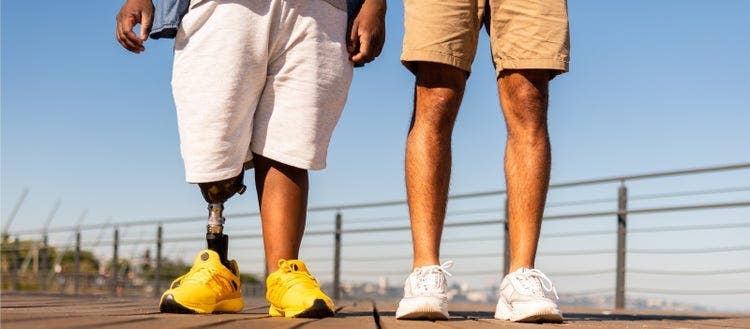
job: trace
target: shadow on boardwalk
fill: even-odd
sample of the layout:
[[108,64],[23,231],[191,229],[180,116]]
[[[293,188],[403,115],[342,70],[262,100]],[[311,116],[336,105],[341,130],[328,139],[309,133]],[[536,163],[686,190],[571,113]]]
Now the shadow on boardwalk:
[[150,298],[121,298],[97,296],[72,296],[8,293],[1,293],[0,298],[0,324],[4,329],[23,328],[136,328],[140,329],[159,328],[326,328],[513,328],[525,327],[542,328],[560,327],[577,328],[671,328],[676,327],[699,328],[750,328],[750,315],[702,313],[698,314],[670,312],[618,311],[587,309],[564,309],[565,319],[564,324],[517,324],[493,319],[494,305],[461,304],[451,305],[451,318],[447,321],[401,321],[394,318],[395,303],[375,303],[367,301],[343,301],[338,303],[338,310],[335,317],[322,319],[288,319],[268,317],[266,300],[247,299],[244,311],[237,314],[192,315],[178,314],[163,314],[158,311],[157,300]]

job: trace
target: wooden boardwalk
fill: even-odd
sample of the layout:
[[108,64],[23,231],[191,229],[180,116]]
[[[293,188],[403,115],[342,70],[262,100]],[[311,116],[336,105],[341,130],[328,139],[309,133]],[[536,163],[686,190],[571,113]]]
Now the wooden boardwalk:
[[157,306],[157,300],[152,298],[129,298],[2,293],[0,297],[0,325],[3,329],[26,328],[135,328],[139,329],[160,328],[273,328],[304,329],[325,328],[413,328],[417,329],[504,328],[667,328],[750,328],[750,315],[724,314],[663,313],[630,311],[617,312],[589,309],[564,309],[565,319],[564,324],[516,324],[492,319],[494,305],[459,304],[451,306],[451,319],[447,321],[403,321],[394,319],[395,303],[351,302],[338,302],[339,310],[334,318],[316,319],[295,319],[271,318],[267,316],[267,305],[265,300],[246,300],[244,312],[237,314],[190,315],[160,313]]

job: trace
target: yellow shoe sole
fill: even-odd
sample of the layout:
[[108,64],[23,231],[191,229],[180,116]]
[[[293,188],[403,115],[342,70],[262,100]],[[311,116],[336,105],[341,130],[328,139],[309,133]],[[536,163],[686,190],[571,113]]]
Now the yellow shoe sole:
[[334,311],[329,308],[323,299],[316,299],[311,307],[301,310],[297,309],[297,310],[289,308],[287,309],[283,309],[276,307],[272,305],[269,308],[269,315],[273,317],[302,318],[321,318],[330,317],[334,316]]
[[165,294],[161,299],[160,304],[160,311],[163,313],[201,314],[218,313],[236,313],[242,311],[244,304],[242,297],[238,298],[223,300],[215,304],[204,305],[198,304],[194,305],[182,304],[176,301],[173,295],[169,294]]

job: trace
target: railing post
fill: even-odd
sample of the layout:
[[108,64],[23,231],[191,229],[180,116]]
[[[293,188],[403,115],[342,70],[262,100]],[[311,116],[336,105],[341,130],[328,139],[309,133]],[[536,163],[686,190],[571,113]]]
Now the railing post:
[[79,295],[80,289],[80,264],[81,242],[81,234],[80,230],[76,231],[74,259],[74,274],[73,278],[74,288],[74,293]]
[[41,291],[47,291],[47,279],[49,271],[48,243],[48,234],[45,232],[43,236],[42,244],[40,250],[39,248],[40,268],[38,273],[39,279],[39,287]]
[[341,238],[342,220],[342,216],[340,212],[337,212],[335,218],[334,245],[334,258],[333,281],[333,295],[335,300],[340,299],[340,266],[341,258],[340,260],[341,248]]
[[503,238],[504,242],[503,271],[503,275],[507,275],[510,271],[510,249],[509,226],[509,218],[508,199],[506,195],[504,206],[504,224],[503,222],[504,230],[504,234]]
[[13,245],[11,257],[11,264],[12,268],[11,273],[11,284],[12,290],[16,291],[19,290],[20,285],[19,284],[18,274],[18,270],[20,266],[19,262],[20,254],[20,237],[16,235]]
[[157,229],[156,246],[156,254],[154,276],[154,294],[157,298],[161,293],[161,270],[162,262],[161,264],[162,248],[162,239],[163,229],[160,224]]
[[117,295],[118,277],[119,272],[118,263],[118,256],[119,234],[119,229],[115,227],[114,231],[113,242],[113,251],[112,270],[111,291],[113,295]]
[[616,281],[615,304],[615,308],[620,309],[625,308],[625,290],[626,244],[627,222],[627,189],[623,180],[618,190],[618,204],[617,227],[617,258]]

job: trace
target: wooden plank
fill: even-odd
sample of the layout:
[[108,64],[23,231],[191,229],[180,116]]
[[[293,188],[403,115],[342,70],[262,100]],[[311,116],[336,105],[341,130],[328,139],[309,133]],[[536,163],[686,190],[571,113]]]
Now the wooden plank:
[[369,301],[351,301],[349,302],[341,302],[337,303],[337,311],[334,317],[316,320],[305,326],[311,328],[325,328],[340,329],[360,328],[364,329],[368,328],[377,329],[376,320],[373,313],[373,303]]
[[[254,318],[244,317],[229,319],[223,319],[208,326],[202,325],[191,327],[192,328],[202,328],[211,329],[216,328],[229,329],[240,328],[244,329],[249,328],[270,328],[274,329],[297,328],[301,327],[310,328],[375,328],[372,318],[372,307],[368,303],[354,302],[347,302],[343,303],[338,303],[338,311],[335,317],[331,318],[317,319],[296,319],[269,317],[267,314],[267,306],[258,308]],[[248,312],[247,308],[243,313]]]
[[503,323],[496,323],[492,322],[488,323],[477,321],[480,319],[492,319],[494,315],[494,305],[465,303],[457,303],[449,304],[449,319],[445,321],[425,321],[403,320],[395,320],[395,310],[397,307],[397,302],[377,302],[379,312],[381,316],[381,323],[384,328],[478,328],[496,328]]
[[[185,327],[210,325],[218,323],[267,317],[267,304],[265,300],[251,299],[246,301],[245,309],[239,314],[201,315],[163,314],[158,311],[158,300],[150,298],[127,299],[106,297],[99,298],[81,297],[72,297],[49,299],[43,299],[49,302],[36,305],[32,302],[33,298],[10,296],[4,296],[2,306],[2,323],[4,328],[27,328],[31,327],[68,328],[90,327],[94,328],[106,326],[116,328],[170,327],[174,326]],[[22,301],[8,308],[7,302],[9,299]]]
[[[394,329],[402,328],[473,329],[496,328],[561,328],[671,328],[678,327],[701,328],[750,328],[750,316],[738,314],[696,313],[648,311],[620,311],[574,308],[564,310],[565,322],[561,324],[519,324],[493,319],[495,305],[458,303],[450,304],[451,319],[444,321],[419,321],[395,320],[394,315],[397,304],[393,301],[372,303],[368,301],[338,302],[338,311],[335,317],[322,319],[298,319],[272,318],[268,316],[268,303],[263,299],[245,299],[245,307],[241,313],[204,315],[166,314],[159,312],[156,298],[150,298],[90,296],[29,295],[2,293],[0,297],[0,325],[4,328],[100,328],[126,328],[139,329],[162,328],[270,328],[289,329],[303,327],[307,329],[326,328],[377,328],[379,324],[381,328]],[[377,307],[377,313],[373,313],[373,306]]]
[[125,323],[138,323],[139,326],[147,326],[146,322],[150,321],[152,318],[145,316],[141,316],[137,318],[115,317],[72,316],[52,318],[35,318],[11,321],[6,321],[4,314],[2,327],[7,329],[22,328],[48,328],[52,329],[75,328],[95,328],[110,327]]
[[235,321],[223,321],[208,325],[206,325],[191,327],[196,329],[200,328],[211,329],[215,328],[230,329],[266,328],[271,329],[288,329],[299,328],[303,326],[307,327],[307,325],[315,321],[317,319],[305,319],[283,318],[265,316],[265,317],[250,319],[239,319]]
[[412,329],[435,329],[439,328],[434,321],[397,320],[395,317],[395,311],[398,305],[398,302],[386,301],[376,301],[375,303],[379,316],[379,321],[381,328],[386,329],[408,328]]

